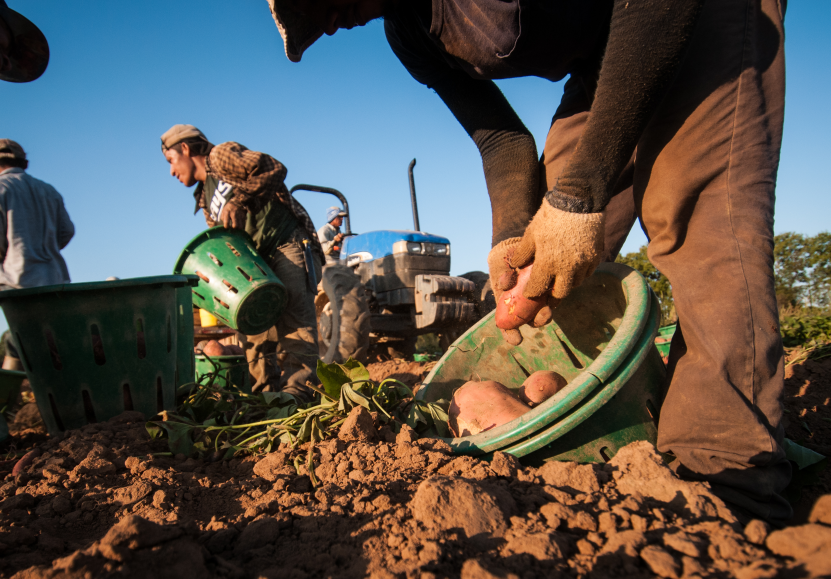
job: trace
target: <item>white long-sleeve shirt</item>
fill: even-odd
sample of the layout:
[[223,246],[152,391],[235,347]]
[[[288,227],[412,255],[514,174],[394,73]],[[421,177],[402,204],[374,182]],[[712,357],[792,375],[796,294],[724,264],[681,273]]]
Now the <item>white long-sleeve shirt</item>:
[[75,232],[74,226],[64,206],[62,197],[52,186],[29,175],[21,168],[10,168],[0,172],[0,272],[0,285],[15,288],[24,288],[65,283],[70,281],[68,270],[60,251],[69,243]]

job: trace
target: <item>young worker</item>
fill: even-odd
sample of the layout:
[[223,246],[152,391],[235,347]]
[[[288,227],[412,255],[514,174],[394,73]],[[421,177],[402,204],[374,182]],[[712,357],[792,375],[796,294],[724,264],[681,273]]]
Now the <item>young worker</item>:
[[162,152],[170,165],[170,173],[187,187],[198,184],[194,194],[197,211],[202,208],[208,226],[222,225],[226,227],[245,230],[253,239],[256,249],[286,287],[288,300],[284,313],[274,327],[261,334],[245,337],[244,346],[255,391],[282,391],[293,395],[301,402],[310,399],[310,390],[304,385],[308,381],[317,382],[315,370],[318,353],[316,321],[314,303],[315,289],[309,286],[302,240],[308,239],[312,242],[316,279],[320,278],[322,254],[312,223],[305,210],[289,193],[284,183],[287,170],[279,161],[266,154],[249,150],[235,141],[214,146],[195,126],[178,124],[161,135]]
[[[395,54],[415,79],[437,93],[480,149],[492,208],[493,238],[488,262],[495,293],[508,289],[497,284],[509,266],[535,265],[525,295],[564,297],[604,260],[613,260],[637,216],[649,239],[649,258],[671,281],[679,320],[668,365],[668,385],[660,419],[658,449],[675,454],[674,468],[684,477],[709,481],[720,496],[746,514],[780,523],[791,516],[791,508],[780,494],[791,477],[782,445],[783,354],[773,282],[773,211],[784,111],[784,0],[722,0],[718,2],[655,0],[269,0],[289,58],[296,62],[317,38],[383,16],[387,38]],[[492,80],[533,75],[557,82],[569,75],[538,164],[534,139]],[[534,322],[547,322],[549,309]],[[505,337],[516,344],[516,330]]]
[[[17,289],[59,284],[70,282],[67,266],[60,252],[70,241],[74,235],[74,226],[64,206],[62,197],[52,186],[29,175],[26,171],[28,163],[24,149],[17,143],[9,139],[0,139],[0,289]],[[23,370],[19,356],[11,340],[7,340],[3,369]]]
[[0,0],[0,79],[7,81],[20,83],[33,81],[42,75],[46,68],[49,60],[49,49],[47,41],[42,32],[30,21],[15,11],[9,8],[4,0]]
[[320,228],[317,233],[320,242],[326,259],[326,265],[334,264],[338,263],[342,240],[344,236],[340,229],[343,222],[343,217],[348,214],[333,206],[328,209],[326,215],[327,223]]

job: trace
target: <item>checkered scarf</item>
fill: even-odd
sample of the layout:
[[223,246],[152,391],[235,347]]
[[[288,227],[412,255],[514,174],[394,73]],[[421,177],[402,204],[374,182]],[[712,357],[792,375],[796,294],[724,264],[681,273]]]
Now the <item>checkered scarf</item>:
[[232,186],[241,205],[255,214],[267,203],[275,198],[289,208],[306,230],[313,249],[323,261],[323,251],[318,239],[313,223],[305,209],[289,192],[284,182],[288,171],[283,164],[267,154],[249,150],[237,142],[225,142],[214,147],[207,158],[206,167],[208,173]]

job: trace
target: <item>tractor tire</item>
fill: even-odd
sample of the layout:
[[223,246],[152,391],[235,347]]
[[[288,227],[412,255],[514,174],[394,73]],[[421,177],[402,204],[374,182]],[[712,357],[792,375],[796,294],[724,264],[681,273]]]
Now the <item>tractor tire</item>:
[[473,302],[475,306],[475,320],[471,323],[454,326],[443,330],[438,334],[439,344],[442,352],[446,352],[450,345],[474,324],[496,308],[495,299],[488,274],[480,271],[472,271],[458,276],[473,282],[476,287],[473,297]]
[[331,265],[324,268],[322,278],[322,287],[326,297],[319,295],[315,301],[318,314],[318,331],[321,357],[324,363],[342,362],[351,357],[362,362],[366,361],[370,338],[370,314],[363,284],[351,268],[343,265]]

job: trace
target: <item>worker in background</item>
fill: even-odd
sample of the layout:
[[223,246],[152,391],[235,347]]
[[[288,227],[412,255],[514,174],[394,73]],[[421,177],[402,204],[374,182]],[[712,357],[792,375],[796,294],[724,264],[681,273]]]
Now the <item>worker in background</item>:
[[[59,284],[71,282],[67,266],[60,252],[70,242],[75,232],[74,226],[65,208],[63,199],[54,187],[29,175],[26,171],[28,164],[25,152],[19,144],[9,139],[0,139],[0,289],[17,289]],[[7,339],[2,369],[23,370],[17,350],[11,341]]]
[[[527,297],[553,295],[552,307],[590,275],[601,260],[613,260],[637,217],[649,240],[648,257],[672,284],[679,324],[669,354],[667,391],[659,422],[658,450],[675,455],[672,466],[681,477],[710,481],[713,490],[740,513],[781,524],[791,516],[791,508],[781,495],[792,474],[782,444],[783,353],[773,281],[773,212],[784,112],[784,0],[722,0],[718,2],[657,0],[578,0],[505,2],[498,0],[269,0],[289,58],[296,62],[317,38],[382,17],[390,48],[416,80],[438,94],[480,149],[492,210],[493,234],[488,263],[496,299],[516,278],[507,270],[533,263],[533,272],[524,292]],[[492,79],[533,76],[555,81],[568,77],[539,161],[534,140]],[[533,323],[544,324],[551,318],[547,307]],[[522,337],[513,329],[505,337],[515,345]]]
[[47,41],[42,32],[30,21],[17,12],[9,8],[4,0],[0,0],[0,79],[7,81],[20,83],[33,81],[41,76],[47,67],[49,59],[49,49]]
[[327,209],[326,217],[327,223],[320,228],[317,233],[318,238],[321,244],[326,261],[326,265],[329,265],[338,263],[341,249],[341,245],[344,235],[340,230],[343,220],[347,213],[334,206]]
[[170,173],[187,187],[197,185],[194,194],[196,212],[201,208],[208,226],[220,225],[246,231],[251,237],[258,252],[286,287],[288,297],[284,313],[274,327],[261,334],[245,337],[243,343],[255,391],[282,391],[295,396],[300,403],[311,399],[311,392],[305,385],[308,380],[317,383],[315,371],[318,354],[317,332],[313,288],[308,287],[302,240],[311,241],[316,277],[320,278],[323,256],[311,221],[305,210],[289,193],[284,183],[287,171],[283,164],[266,154],[249,150],[237,142],[228,142],[215,146],[195,126],[178,124],[161,135],[161,148],[170,166]]

